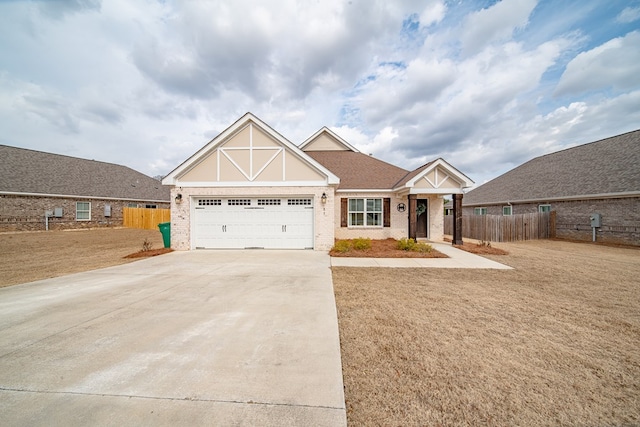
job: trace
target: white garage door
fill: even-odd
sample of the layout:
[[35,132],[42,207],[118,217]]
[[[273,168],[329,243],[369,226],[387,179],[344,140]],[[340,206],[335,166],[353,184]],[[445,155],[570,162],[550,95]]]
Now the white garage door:
[[192,222],[193,247],[206,249],[243,248],[292,249],[313,248],[313,228],[314,218],[312,197],[271,198],[263,197],[211,198],[211,197],[195,199]]

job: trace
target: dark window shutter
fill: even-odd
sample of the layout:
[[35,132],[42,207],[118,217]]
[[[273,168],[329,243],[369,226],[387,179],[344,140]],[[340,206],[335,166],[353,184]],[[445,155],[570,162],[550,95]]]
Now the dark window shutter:
[[383,201],[383,226],[386,227],[390,227],[390,212],[391,202],[390,198],[384,198]]
[[341,227],[348,227],[348,199],[346,198],[341,198]]

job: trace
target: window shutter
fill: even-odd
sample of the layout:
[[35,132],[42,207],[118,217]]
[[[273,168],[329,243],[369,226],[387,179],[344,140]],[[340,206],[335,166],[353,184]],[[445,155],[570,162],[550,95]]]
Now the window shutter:
[[346,198],[341,198],[341,227],[348,227],[348,199]]
[[383,201],[383,226],[386,227],[390,227],[390,212],[391,202],[390,198],[384,198]]

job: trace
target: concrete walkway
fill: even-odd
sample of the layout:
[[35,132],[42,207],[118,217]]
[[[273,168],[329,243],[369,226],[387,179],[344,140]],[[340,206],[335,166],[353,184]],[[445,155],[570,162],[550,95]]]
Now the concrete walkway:
[[485,269],[511,269],[513,268],[480,256],[455,248],[449,243],[437,243],[429,242],[435,249],[450,257],[448,258],[365,258],[331,257],[331,263],[332,267],[377,267],[400,268],[462,268]]
[[314,251],[194,251],[173,253],[120,266],[0,289],[0,426],[64,425],[69,426],[177,425],[346,426],[346,419],[336,310],[328,254]]

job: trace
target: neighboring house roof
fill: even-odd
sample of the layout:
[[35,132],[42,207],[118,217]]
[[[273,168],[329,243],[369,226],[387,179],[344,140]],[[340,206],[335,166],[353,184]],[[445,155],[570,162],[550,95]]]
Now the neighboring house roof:
[[123,200],[169,202],[171,192],[157,180],[125,166],[14,147],[4,145],[0,145],[0,193],[10,194],[48,195],[93,198],[105,198]]
[[525,202],[606,197],[640,194],[640,129],[631,132],[541,156],[531,160],[467,193],[463,199],[463,205],[467,206],[496,204],[501,203]]
[[391,190],[400,179],[407,175],[408,171],[359,152],[347,151],[308,151],[305,153],[314,159],[340,178],[339,189],[378,189]]

